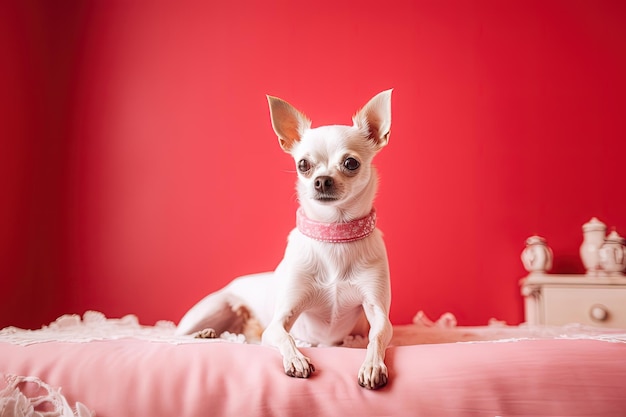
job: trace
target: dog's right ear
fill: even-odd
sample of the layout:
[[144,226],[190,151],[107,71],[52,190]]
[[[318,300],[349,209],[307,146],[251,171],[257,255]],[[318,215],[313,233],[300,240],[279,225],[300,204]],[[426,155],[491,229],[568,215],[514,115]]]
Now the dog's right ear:
[[293,146],[299,141],[306,130],[310,128],[311,122],[306,116],[291,105],[285,101],[279,98],[267,95],[270,110],[270,114],[272,126],[278,137],[280,146],[285,152],[290,153]]

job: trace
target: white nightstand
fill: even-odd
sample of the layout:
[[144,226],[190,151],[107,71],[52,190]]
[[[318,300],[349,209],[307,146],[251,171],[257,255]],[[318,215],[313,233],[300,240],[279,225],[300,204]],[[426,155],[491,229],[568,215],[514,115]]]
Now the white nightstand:
[[527,323],[531,325],[547,324],[552,325],[561,325],[573,323],[606,327],[626,328],[626,277],[613,277],[603,276],[591,277],[584,275],[565,275],[532,273],[521,281],[521,292],[525,299],[525,318]]

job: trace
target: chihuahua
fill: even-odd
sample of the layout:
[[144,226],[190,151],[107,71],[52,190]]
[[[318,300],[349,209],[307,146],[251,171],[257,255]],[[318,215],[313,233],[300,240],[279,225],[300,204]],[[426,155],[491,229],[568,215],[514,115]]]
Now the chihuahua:
[[259,337],[262,343],[276,347],[282,355],[285,373],[291,377],[307,378],[316,370],[310,359],[301,353],[296,344],[297,340],[313,345],[339,345],[349,336],[368,338],[365,360],[358,372],[358,384],[369,389],[379,389],[388,383],[388,371],[384,362],[385,352],[392,335],[389,313],[391,299],[388,261],[382,234],[376,227],[376,212],[373,205],[378,183],[377,172],[372,163],[374,156],[388,143],[391,123],[391,89],[378,94],[353,116],[353,126],[334,125],[311,128],[311,121],[301,112],[285,101],[268,95],[272,127],[278,137],[280,147],[294,158],[297,172],[297,193],[300,206],[296,214],[296,227],[289,235],[284,257],[274,272],[240,277],[222,289],[206,297],[188,311],[178,325],[177,334],[189,334],[210,328],[212,337],[226,331],[246,334],[247,338]]

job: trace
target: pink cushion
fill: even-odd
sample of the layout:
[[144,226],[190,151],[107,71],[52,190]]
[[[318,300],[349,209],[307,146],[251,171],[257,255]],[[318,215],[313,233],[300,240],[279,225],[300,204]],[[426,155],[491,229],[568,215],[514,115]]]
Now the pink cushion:
[[0,372],[37,376],[51,385],[60,387],[70,403],[82,402],[101,416],[244,416],[287,415],[292,416],[391,415],[458,416],[622,416],[626,407],[626,344],[589,340],[526,340],[514,342],[454,343],[392,347],[388,349],[387,361],[390,372],[390,384],[380,391],[369,391],[357,386],[357,372],[365,354],[363,349],[339,348],[306,348],[302,351],[313,359],[317,372],[308,380],[290,378],[283,373],[281,358],[276,350],[263,346],[229,343],[170,344],[134,339],[120,339],[82,343],[52,342],[21,346],[0,342]]

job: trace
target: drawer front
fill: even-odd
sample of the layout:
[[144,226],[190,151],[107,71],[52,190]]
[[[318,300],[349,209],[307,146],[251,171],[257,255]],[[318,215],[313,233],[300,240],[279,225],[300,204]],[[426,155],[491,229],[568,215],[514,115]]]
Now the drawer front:
[[578,323],[597,326],[626,328],[626,288],[596,287],[592,288],[586,287],[555,287],[547,286],[543,288],[542,299],[544,324],[561,325],[572,323]]

